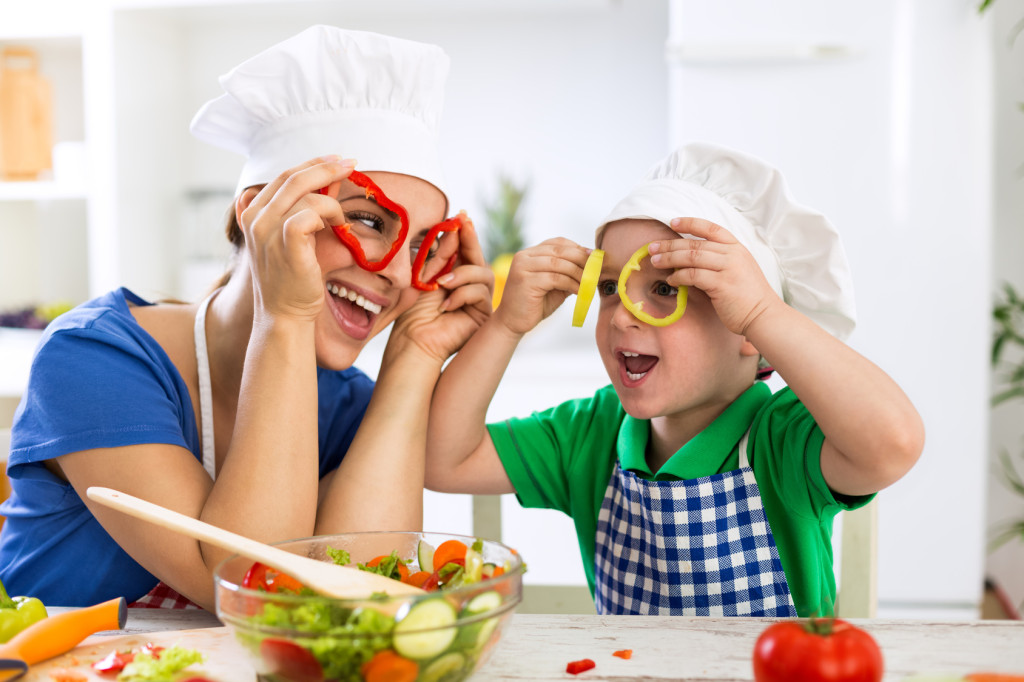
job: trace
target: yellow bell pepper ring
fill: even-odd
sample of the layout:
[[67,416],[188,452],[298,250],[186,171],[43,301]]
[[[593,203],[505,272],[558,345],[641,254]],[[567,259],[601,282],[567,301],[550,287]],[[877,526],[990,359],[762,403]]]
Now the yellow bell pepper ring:
[[590,254],[585,264],[573,313],[572,325],[580,328],[583,324],[596,291],[603,261],[604,251],[596,248]]
[[627,294],[626,285],[627,281],[633,272],[640,270],[640,262],[649,256],[649,244],[645,244],[633,254],[622,269],[618,282],[618,292],[624,306],[628,310],[639,320],[653,326],[661,327],[670,325],[681,318],[686,309],[688,287],[682,286],[677,288],[677,307],[672,313],[665,317],[659,318],[653,316],[643,310],[643,302],[633,302]]
[[11,598],[8,594],[1,581],[0,583],[0,643],[6,643],[17,634],[31,625],[47,617],[47,612],[40,599],[20,596]]

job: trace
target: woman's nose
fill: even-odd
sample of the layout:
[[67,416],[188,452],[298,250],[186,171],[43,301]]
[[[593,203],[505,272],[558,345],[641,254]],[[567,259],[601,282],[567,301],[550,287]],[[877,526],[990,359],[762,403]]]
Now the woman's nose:
[[412,264],[411,251],[408,241],[399,250],[394,257],[383,270],[379,271],[378,274],[388,280],[392,286],[398,289],[404,289],[410,287],[412,283],[412,278],[411,274]]

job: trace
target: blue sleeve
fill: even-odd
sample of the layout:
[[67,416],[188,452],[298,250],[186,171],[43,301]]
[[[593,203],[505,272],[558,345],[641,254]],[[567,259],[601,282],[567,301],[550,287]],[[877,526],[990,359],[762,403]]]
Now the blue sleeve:
[[29,384],[15,420],[12,436],[10,462],[11,474],[16,477],[19,465],[46,460],[73,452],[100,447],[113,447],[146,443],[165,443],[196,449],[195,415],[182,379],[161,349],[139,329],[113,325],[95,326],[73,329],[58,329],[45,336],[33,361]]
[[338,467],[351,444],[367,408],[375,383],[362,371],[354,367],[340,372],[318,369],[319,411],[320,477]]

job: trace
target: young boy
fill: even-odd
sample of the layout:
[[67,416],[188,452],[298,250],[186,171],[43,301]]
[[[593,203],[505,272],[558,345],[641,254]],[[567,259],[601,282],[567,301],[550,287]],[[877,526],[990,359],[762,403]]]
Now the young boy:
[[[612,384],[589,398],[574,400],[528,417],[485,426],[486,410],[519,340],[579,288],[589,250],[564,239],[553,239],[516,254],[500,306],[450,363],[434,391],[428,440],[427,487],[440,491],[483,494],[516,493],[522,506],[559,509],[573,517],[586,572],[599,613],[766,616],[831,615],[836,595],[831,552],[831,524],[838,511],[859,507],[911,469],[923,449],[923,424],[913,405],[888,375],[840,341],[854,326],[850,278],[838,234],[823,216],[792,202],[780,173],[759,160],[712,144],[686,145],[659,164],[618,204],[597,231],[596,246],[605,252],[597,289],[600,302],[595,339]],[[760,379],[774,368],[788,385],[774,394]],[[620,280],[626,262],[647,244],[651,255]],[[663,326],[682,299],[683,317]],[[639,308],[658,324],[649,324],[630,311]]]

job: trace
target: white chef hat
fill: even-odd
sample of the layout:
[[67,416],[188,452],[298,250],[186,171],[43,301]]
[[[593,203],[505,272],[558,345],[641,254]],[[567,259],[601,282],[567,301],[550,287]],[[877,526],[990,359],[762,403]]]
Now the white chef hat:
[[613,221],[632,218],[657,220],[667,225],[675,217],[695,217],[705,219],[725,227],[752,253],[772,287],[786,303],[805,314],[836,337],[846,339],[856,323],[852,278],[838,232],[823,215],[794,201],[780,172],[758,158],[710,143],[691,143],[678,149],[654,167],[612,210],[597,230],[598,246],[606,226]]
[[444,185],[437,142],[444,88],[449,68],[449,58],[438,46],[372,33],[317,24],[245,61],[218,79],[225,93],[203,105],[191,122],[191,131],[198,139],[246,156],[237,190],[268,182],[287,169],[319,156],[334,154],[357,159],[360,171],[386,171],[414,176],[426,180],[443,191]]

